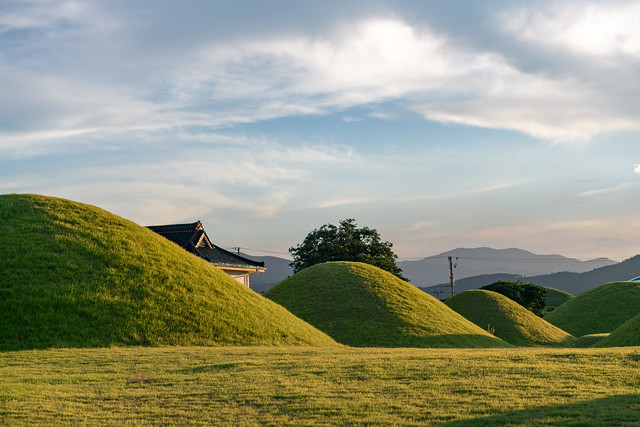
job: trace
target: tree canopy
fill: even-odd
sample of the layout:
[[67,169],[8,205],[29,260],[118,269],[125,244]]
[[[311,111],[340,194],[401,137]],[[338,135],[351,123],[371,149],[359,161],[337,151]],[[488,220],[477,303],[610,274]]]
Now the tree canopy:
[[541,317],[545,308],[545,300],[546,288],[530,283],[525,283],[521,281],[498,281],[480,288],[483,289],[496,292],[502,294],[516,302]]
[[348,261],[361,262],[376,266],[395,275],[403,280],[408,280],[402,276],[402,271],[395,263],[397,256],[392,250],[392,242],[383,242],[377,230],[367,227],[358,228],[355,219],[349,218],[339,222],[339,227],[332,224],[326,224],[319,228],[314,230],[307,235],[302,243],[289,249],[293,259],[291,265],[295,273],[316,264],[332,261]]

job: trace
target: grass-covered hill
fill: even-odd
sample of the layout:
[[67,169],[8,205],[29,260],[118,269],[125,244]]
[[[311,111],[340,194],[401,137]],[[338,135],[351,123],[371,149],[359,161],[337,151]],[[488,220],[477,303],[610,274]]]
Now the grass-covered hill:
[[552,325],[517,303],[502,294],[486,290],[470,290],[446,299],[446,305],[477,325],[492,331],[494,335],[509,343],[518,346],[566,346],[575,341],[574,337],[562,330]]
[[628,282],[614,282],[599,286],[581,294],[569,300],[553,311],[544,316],[545,320],[570,333],[577,337],[588,334],[611,333],[618,327],[631,318],[640,313],[640,282]]
[[605,338],[611,334],[609,333],[602,333],[598,334],[590,334],[584,335],[576,339],[572,346],[576,348],[584,348],[593,347],[597,343]]
[[282,307],[244,287],[216,268],[151,231],[98,208],[62,199],[33,195],[1,195],[0,203],[0,350],[58,347],[93,347],[129,345],[338,345],[326,335],[292,315]]
[[526,282],[530,282],[542,286],[555,288],[563,290],[577,296],[587,291],[595,288],[605,283],[608,283],[627,280],[638,275],[640,270],[640,255],[637,255],[622,262],[597,268],[583,273],[563,272],[540,276],[528,277],[521,279]]
[[573,295],[565,291],[547,287],[545,297],[545,302],[546,310],[551,311],[558,307],[570,299],[575,297]]
[[393,275],[376,267],[362,263],[346,262],[329,262],[304,269],[268,291],[265,296],[284,306],[297,316],[320,329],[342,344],[361,347],[504,347],[509,345],[456,313],[441,302]]
[[594,344],[594,347],[612,347],[635,346],[640,346],[640,312],[639,314],[630,319],[617,328],[610,334]]

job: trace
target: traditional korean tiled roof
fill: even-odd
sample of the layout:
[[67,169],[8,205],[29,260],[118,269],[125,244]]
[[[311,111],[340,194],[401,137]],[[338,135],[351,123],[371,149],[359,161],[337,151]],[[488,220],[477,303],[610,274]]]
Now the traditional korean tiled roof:
[[196,255],[219,267],[231,267],[264,270],[264,262],[260,262],[254,261],[228,251],[213,244],[208,237],[200,221],[194,223],[150,226],[148,228]]
[[226,267],[236,267],[256,269],[264,269],[264,262],[253,261],[213,245],[213,248],[197,248],[198,253],[206,260],[217,266]]
[[190,243],[196,245],[199,237],[205,232],[200,221],[194,223],[152,226],[148,226],[148,228],[184,248],[188,249]]

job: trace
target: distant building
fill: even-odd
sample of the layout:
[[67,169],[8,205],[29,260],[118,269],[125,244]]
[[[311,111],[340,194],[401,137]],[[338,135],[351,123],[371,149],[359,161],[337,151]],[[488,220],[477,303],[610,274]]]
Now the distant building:
[[249,283],[250,275],[261,273],[266,270],[264,263],[251,260],[221,248],[215,245],[211,242],[204,229],[201,222],[198,221],[194,223],[152,226],[148,226],[149,229],[155,232],[180,246],[189,252],[206,260],[226,273],[240,283],[249,287]]

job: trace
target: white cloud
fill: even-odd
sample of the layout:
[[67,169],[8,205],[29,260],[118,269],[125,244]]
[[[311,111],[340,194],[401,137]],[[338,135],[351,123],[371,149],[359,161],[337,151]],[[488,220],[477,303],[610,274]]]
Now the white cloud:
[[[403,98],[425,117],[431,120],[483,127],[514,130],[557,142],[589,139],[600,133],[640,129],[634,111],[625,111],[613,94],[607,93],[607,81],[584,81],[576,76],[532,74],[519,69],[500,53],[469,50],[457,45],[445,36],[435,34],[424,27],[417,29],[400,20],[370,20],[354,25],[351,30],[326,38],[295,37],[239,44],[233,48],[214,46],[202,54],[207,58],[205,70],[215,69],[214,73],[200,73],[202,80],[193,86],[197,93],[214,89],[217,95],[231,98],[249,96],[254,99],[268,100],[277,95],[281,101],[272,112],[286,114],[284,107],[294,110],[300,105],[312,106],[308,112],[313,113],[384,101],[388,99]],[[217,81],[225,81],[225,87],[220,87]],[[202,68],[201,62],[195,61],[195,66]]]
[[306,104],[309,113],[317,113],[328,107],[342,108],[381,100],[415,91],[438,87],[438,81],[456,72],[443,52],[447,47],[440,38],[427,31],[418,32],[402,21],[381,19],[360,22],[341,32],[323,37],[294,36],[285,38],[267,38],[221,46],[215,42],[201,51],[188,67],[175,76],[175,90],[183,99],[196,98],[207,92],[223,99],[249,98],[271,102],[278,100],[276,107],[298,108]]
[[[30,152],[55,149],[80,135],[96,141],[116,132],[127,140],[127,134],[200,126],[215,128],[281,117],[326,113],[351,107],[400,100],[429,120],[498,129],[510,129],[553,141],[587,140],[600,133],[639,129],[634,92],[610,92],[607,80],[585,80],[573,74],[532,73],[522,69],[506,54],[491,48],[477,49],[430,28],[425,22],[415,26],[399,18],[371,18],[350,22],[348,26],[317,29],[314,34],[297,33],[220,39],[217,34],[204,31],[181,50],[163,46],[145,39],[156,30],[153,20],[147,23],[149,34],[133,31],[134,20],[125,19],[110,27],[107,19],[99,19],[98,4],[89,8],[75,2],[31,2],[25,8],[13,7],[10,18],[0,18],[0,36],[20,28],[56,30],[54,36],[45,31],[18,41],[11,61],[0,61],[0,75],[5,83],[0,91],[0,111],[13,126],[2,132],[0,150]],[[523,39],[546,44],[542,35],[548,30],[560,45],[573,46],[592,24],[603,30],[592,44],[597,51],[610,51],[614,45],[623,53],[636,54],[640,40],[632,19],[636,9],[621,3],[609,9],[594,4],[581,8],[578,2],[564,8],[552,9],[545,15],[524,7],[506,14],[514,20],[503,28]],[[45,59],[17,55],[21,52],[46,52]],[[389,119],[385,113],[375,113],[370,116]],[[583,11],[575,19],[574,10]]]
[[439,225],[439,221],[432,221],[429,220],[425,221],[420,221],[412,224],[403,231],[412,232],[414,232],[421,231],[425,229],[432,229],[438,225]]
[[640,166],[639,164],[635,164],[637,165],[634,165],[634,171],[635,173],[640,174]]
[[560,3],[556,2],[542,7],[537,3],[533,8],[529,5],[502,13],[499,21],[504,29],[522,39],[546,45],[552,49],[565,49],[577,54],[600,56],[628,55],[637,59],[640,52],[640,2],[634,1],[580,2],[572,1]]
[[[87,5],[76,1],[43,1],[21,0],[17,2],[8,1],[3,3],[3,12],[0,16],[0,34],[14,30],[37,29],[41,29],[54,30],[59,23],[76,21],[88,17],[88,9]],[[13,8],[11,3],[14,3]]]

